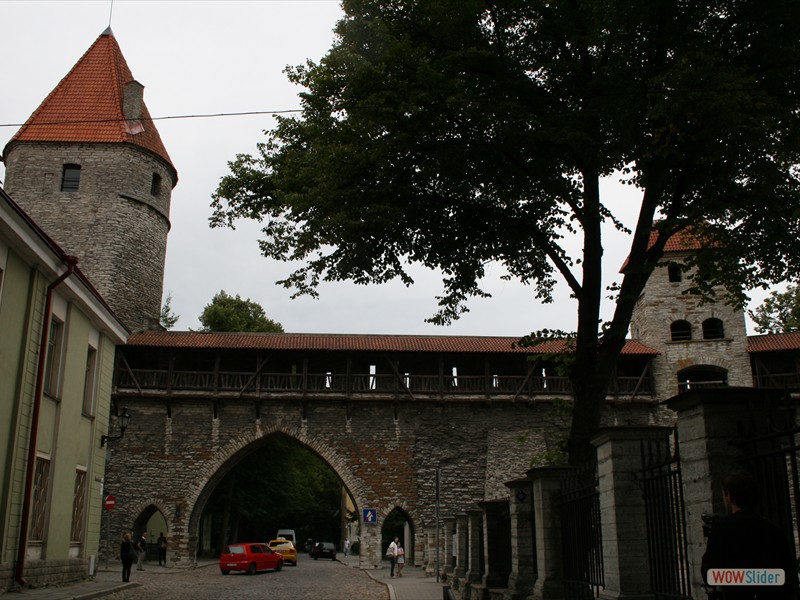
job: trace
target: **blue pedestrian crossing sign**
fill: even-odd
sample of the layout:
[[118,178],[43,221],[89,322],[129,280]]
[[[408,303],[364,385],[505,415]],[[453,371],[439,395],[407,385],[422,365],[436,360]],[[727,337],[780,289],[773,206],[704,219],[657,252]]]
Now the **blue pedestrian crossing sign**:
[[362,510],[362,521],[365,523],[377,523],[377,510],[373,508],[366,508]]

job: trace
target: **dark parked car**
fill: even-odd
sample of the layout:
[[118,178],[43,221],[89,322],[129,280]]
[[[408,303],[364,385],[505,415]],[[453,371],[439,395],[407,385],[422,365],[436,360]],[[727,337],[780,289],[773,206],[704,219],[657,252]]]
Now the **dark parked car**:
[[318,542],[312,550],[310,555],[316,560],[320,558],[329,558],[335,561],[336,557],[336,549],[333,543],[327,542]]
[[270,570],[281,571],[283,564],[283,559],[281,555],[273,551],[263,543],[237,543],[228,545],[224,548],[219,560],[219,566],[222,574],[227,575],[232,571],[244,571],[251,576],[259,571]]

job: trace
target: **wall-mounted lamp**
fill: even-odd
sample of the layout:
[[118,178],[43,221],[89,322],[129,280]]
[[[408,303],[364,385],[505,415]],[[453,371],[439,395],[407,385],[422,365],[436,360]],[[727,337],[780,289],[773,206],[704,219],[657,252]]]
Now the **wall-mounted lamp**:
[[128,412],[127,406],[123,408],[123,413],[118,418],[120,433],[118,436],[110,436],[102,435],[101,440],[100,447],[104,447],[107,442],[122,439],[130,421],[130,416]]

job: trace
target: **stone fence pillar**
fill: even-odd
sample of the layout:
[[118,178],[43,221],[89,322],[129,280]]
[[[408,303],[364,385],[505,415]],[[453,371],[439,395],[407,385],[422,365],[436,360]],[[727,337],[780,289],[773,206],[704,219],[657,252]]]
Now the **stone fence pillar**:
[[531,597],[536,577],[536,568],[534,552],[534,538],[533,495],[531,479],[527,478],[506,483],[510,491],[509,507],[511,534],[511,572],[508,579],[508,585],[504,596],[505,600],[524,600]]
[[468,558],[468,528],[467,515],[464,513],[456,516],[455,521],[455,561],[453,577],[456,579],[463,579],[466,573]]
[[529,470],[527,474],[532,484],[536,569],[537,578],[533,588],[533,598],[537,600],[560,600],[564,598],[562,536],[560,516],[556,501],[561,489],[561,479],[574,469],[567,467],[540,467]]
[[692,595],[696,598],[704,598],[700,566],[706,543],[703,533],[701,514],[706,513],[725,514],[722,494],[722,482],[727,475],[740,468],[736,460],[740,455],[739,449],[729,443],[771,427],[767,421],[774,415],[775,404],[784,394],[783,390],[768,390],[749,388],[725,388],[721,389],[692,390],[667,400],[667,406],[677,412],[677,429],[683,484],[689,560],[692,582]]
[[510,536],[508,516],[508,500],[493,500],[480,502],[479,506],[484,510],[484,558],[485,570],[482,583],[489,589],[498,589],[506,587],[510,570]]
[[642,471],[641,443],[645,440],[668,445],[672,427],[614,427],[602,429],[591,439],[597,450],[598,481],[605,584],[599,595],[601,599],[613,600],[618,599],[644,600],[652,598],[650,580],[645,506],[642,489],[635,483],[635,477]]
[[441,573],[443,581],[449,581],[452,577],[454,569],[454,539],[455,517],[446,517],[441,519],[443,554],[441,568]]
[[483,511],[479,509],[467,510],[468,528],[468,569],[465,575],[467,581],[471,584],[478,583],[482,580],[483,570]]

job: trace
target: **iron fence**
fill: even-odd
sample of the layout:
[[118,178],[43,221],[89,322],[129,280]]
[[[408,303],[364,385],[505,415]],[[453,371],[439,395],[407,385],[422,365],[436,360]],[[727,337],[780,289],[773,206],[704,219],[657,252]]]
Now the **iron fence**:
[[597,466],[595,460],[577,469],[561,480],[561,488],[557,501],[560,512],[564,573],[564,591],[566,600],[588,600],[599,595],[600,589],[604,588],[604,573]]
[[681,472],[677,431],[673,430],[668,440],[642,440],[641,445],[641,472],[640,483],[642,488],[645,508],[651,591],[657,599],[691,599],[691,584]]
[[800,476],[798,466],[798,454],[800,450],[800,426],[778,432],[755,436],[731,443],[739,448],[742,453],[739,461],[742,466],[754,475],[758,483],[759,501],[758,507],[762,516],[780,527],[790,542],[796,557],[800,546]]

